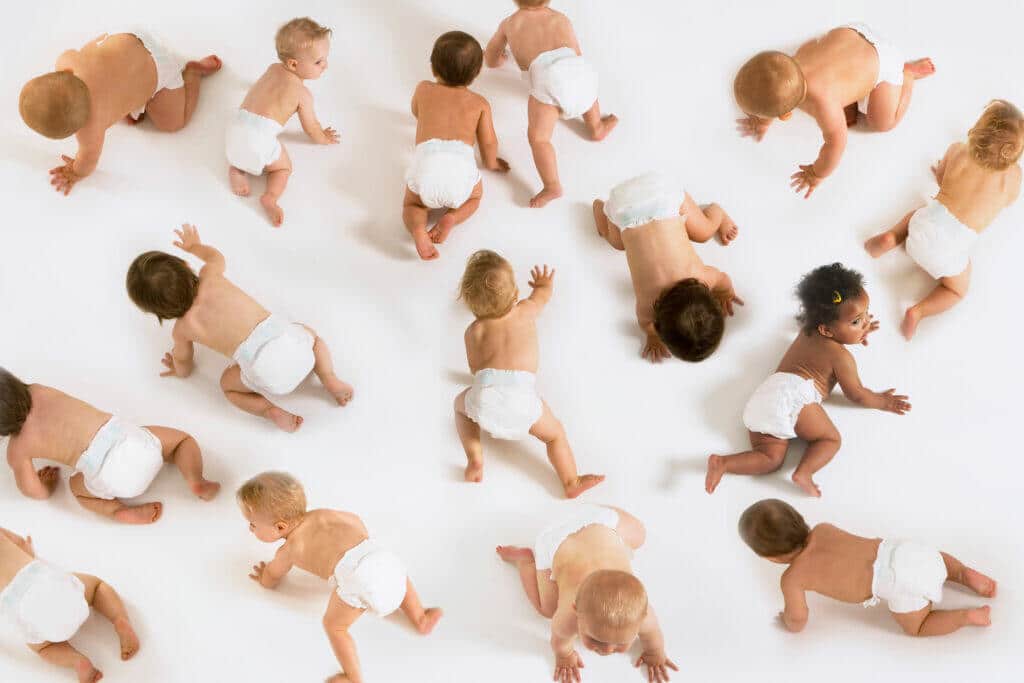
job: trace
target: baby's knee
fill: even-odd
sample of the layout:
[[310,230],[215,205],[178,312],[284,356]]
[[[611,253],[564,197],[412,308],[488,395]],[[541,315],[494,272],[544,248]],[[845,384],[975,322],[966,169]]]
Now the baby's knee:
[[88,491],[85,487],[84,482],[84,475],[80,472],[69,478],[69,487],[73,495],[77,497],[85,496],[88,497],[89,495]]
[[237,384],[240,379],[240,368],[236,365],[232,365],[223,372],[220,379],[220,386],[223,392],[226,393],[237,389]]

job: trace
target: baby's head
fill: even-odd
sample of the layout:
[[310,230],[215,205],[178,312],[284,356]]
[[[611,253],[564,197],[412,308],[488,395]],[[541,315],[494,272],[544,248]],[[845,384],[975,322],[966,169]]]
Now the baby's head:
[[801,303],[801,311],[797,318],[807,335],[817,333],[843,344],[857,344],[862,342],[869,331],[872,318],[868,312],[869,298],[864,288],[864,281],[861,273],[845,268],[840,262],[817,268],[803,277],[797,288],[797,295]]
[[332,30],[314,21],[308,17],[294,19],[283,25],[276,34],[275,43],[278,56],[282,64],[288,69],[304,80],[319,78],[327,68]]
[[31,397],[28,386],[4,368],[0,367],[0,437],[4,437],[18,434],[27,418],[32,407]]
[[613,570],[600,570],[590,574],[579,587],[573,606],[577,616],[579,634],[584,647],[602,655],[626,652],[637,637],[642,622],[647,615],[648,599],[643,584],[634,576],[626,572]]
[[246,482],[238,489],[236,497],[243,514],[249,522],[249,529],[260,541],[273,542],[280,539],[301,520],[306,511],[306,500],[304,490],[300,482],[287,473],[270,471],[259,474]]
[[968,133],[969,150],[974,160],[986,168],[998,171],[1004,170],[1018,162],[1024,150],[1024,117],[1018,108],[1005,100],[993,100],[987,107],[975,125]]
[[161,323],[167,319],[176,319],[181,317],[191,308],[198,290],[199,279],[187,263],[181,258],[159,251],[150,251],[140,255],[131,263],[126,280],[126,286],[130,298],[141,310],[155,315]]
[[63,139],[73,134],[83,127],[89,119],[91,108],[90,94],[87,85],[69,70],[63,70],[39,76],[27,82],[21,91],[19,99],[19,112],[24,122],[35,131],[49,138],[56,139]]
[[663,291],[654,304],[654,323],[657,334],[674,356],[687,361],[696,362],[706,359],[717,349],[723,335],[725,323],[722,306],[705,283],[693,278],[681,281]]
[[434,45],[430,60],[434,76],[444,85],[458,87],[470,85],[480,73],[483,63],[483,51],[478,41],[472,36],[461,31],[450,31],[440,36]]
[[734,83],[734,95],[739,106],[746,114],[765,119],[788,119],[793,111],[806,97],[806,82],[799,64],[790,56],[778,51],[766,51],[756,55],[743,65],[737,74]]
[[478,319],[499,318],[509,313],[518,301],[519,293],[511,264],[495,252],[488,250],[480,250],[471,255],[467,263],[461,282],[459,296]]
[[738,527],[740,535],[750,548],[759,556],[775,562],[787,563],[806,546],[810,529],[802,516],[792,506],[778,499],[764,499],[748,507],[741,516]]

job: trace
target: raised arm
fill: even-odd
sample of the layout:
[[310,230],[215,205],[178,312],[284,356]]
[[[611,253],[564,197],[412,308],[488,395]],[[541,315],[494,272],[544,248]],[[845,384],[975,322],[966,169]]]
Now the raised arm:
[[315,142],[319,144],[337,144],[339,140],[339,134],[332,127],[324,128],[317,119],[315,112],[312,95],[308,89],[303,87],[299,96],[298,113],[300,124],[306,134]]
[[75,133],[78,144],[78,152],[74,158],[63,154],[61,158],[64,163],[60,166],[50,169],[51,184],[57,191],[67,195],[75,183],[92,173],[97,167],[102,151],[105,139],[105,129],[97,130],[88,126]]
[[553,279],[556,271],[545,265],[543,267],[535,265],[531,271],[531,279],[528,285],[533,289],[528,301],[536,305],[541,310],[549,301],[553,293]]
[[485,167],[489,170],[506,173],[509,169],[509,165],[505,160],[498,157],[498,140],[493,125],[491,106],[484,99],[477,127],[477,139],[480,149],[481,157]]
[[790,569],[783,574],[781,581],[781,587],[785,603],[784,610],[779,616],[788,631],[796,633],[802,631],[808,620],[809,612],[803,587],[795,579]]
[[845,349],[841,349],[840,358],[836,361],[834,370],[839,384],[845,396],[850,400],[859,405],[869,408],[887,411],[902,415],[911,409],[907,395],[896,395],[894,389],[889,389],[884,392],[875,392],[864,387],[858,375],[856,363],[851,353]]
[[199,275],[208,274],[223,274],[226,269],[226,261],[221,252],[211,246],[202,243],[197,229],[194,225],[183,224],[181,230],[174,230],[179,239],[173,242],[175,246],[198,258],[204,262],[204,266]]
[[805,199],[810,196],[823,179],[831,175],[838,166],[845,150],[848,133],[843,108],[821,108],[819,114],[815,117],[821,129],[824,141],[816,160],[811,165],[801,165],[799,171],[793,174],[791,186],[799,193],[806,190]]
[[669,680],[668,668],[678,672],[678,667],[666,656],[663,634],[653,609],[649,607],[647,615],[641,624],[639,632],[639,637],[642,649],[642,654],[635,663],[635,667],[646,666],[648,680],[657,683]]
[[14,474],[17,487],[22,494],[30,498],[41,500],[48,499],[52,494],[59,479],[59,469],[52,467],[43,468],[38,473],[35,469],[31,458],[25,457],[15,457],[8,449],[8,462]]
[[269,589],[274,589],[293,567],[286,543],[278,549],[273,560],[269,563],[261,562],[253,567],[253,571],[249,574],[250,578],[256,581],[263,587]]
[[508,44],[508,40],[505,31],[505,22],[503,21],[499,26],[496,32],[486,46],[484,54],[484,62],[488,68],[498,68],[504,65],[508,56],[506,50]]

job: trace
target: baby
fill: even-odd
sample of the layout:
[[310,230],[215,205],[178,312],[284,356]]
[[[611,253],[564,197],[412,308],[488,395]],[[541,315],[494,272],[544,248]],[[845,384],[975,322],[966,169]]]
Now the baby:
[[[509,169],[508,163],[497,156],[498,141],[494,130],[490,105],[485,98],[468,89],[479,73],[482,65],[482,50],[475,38],[461,31],[444,33],[436,42],[431,55],[431,66],[436,82],[422,81],[416,88],[411,104],[412,112],[417,121],[416,148],[414,160],[406,175],[406,190],[403,202],[403,222],[415,241],[418,255],[425,260],[438,258],[438,252],[434,244],[443,243],[452,229],[469,218],[478,209],[482,195],[482,183],[473,148],[479,142],[484,167],[505,174]],[[432,209],[447,209],[435,227],[427,232],[428,212]]]
[[139,650],[139,641],[120,598],[113,588],[95,576],[77,573],[71,574],[58,569],[43,561],[36,559],[31,537],[23,538],[0,527],[0,613],[11,620],[31,649],[47,661],[62,667],[74,669],[80,683],[93,683],[100,680],[104,674],[93,666],[91,661],[68,642],[89,618],[91,606],[111,622],[120,640],[121,660],[129,660]]
[[646,532],[640,520],[618,508],[595,505],[576,504],[569,513],[539,534],[533,548],[498,546],[496,551],[502,559],[516,566],[523,587],[530,602],[541,615],[551,619],[551,644],[556,659],[554,679],[560,683],[580,682],[583,663],[572,644],[578,634],[584,647],[603,656],[626,652],[639,636],[642,652],[635,665],[646,665],[648,681],[669,681],[668,668],[678,672],[677,666],[666,656],[663,635],[643,585],[633,574],[630,563],[632,552],[644,544]]
[[971,272],[970,251],[979,234],[986,229],[1002,210],[1016,201],[1020,193],[1022,171],[1018,162],[1024,149],[1024,115],[1013,105],[1000,99],[990,103],[974,127],[969,131],[967,143],[958,142],[949,147],[943,159],[932,170],[940,187],[938,194],[923,207],[909,213],[892,228],[868,240],[864,248],[876,258],[905,242],[909,256],[939,283],[927,297],[906,311],[901,328],[903,334],[908,340],[912,338],[921,319],[944,312],[959,303],[967,293]]
[[739,234],[736,225],[721,207],[714,203],[699,208],[687,192],[681,190],[666,176],[652,173],[623,182],[612,190],[608,201],[594,200],[593,211],[597,231],[614,249],[625,250],[635,293],[637,321],[646,338],[641,355],[652,362],[660,362],[672,355],[693,362],[705,359],[715,351],[723,335],[725,315],[733,316],[733,305],[744,303],[735,294],[731,280],[725,273],[704,265],[693,248],[692,241],[705,242],[716,234],[726,246]]
[[76,182],[91,174],[97,166],[108,129],[123,118],[133,124],[146,114],[158,130],[170,132],[182,129],[189,121],[197,104],[201,78],[221,69],[221,60],[215,55],[184,63],[144,29],[124,33],[104,34],[87,44],[80,50],[68,50],[57,59],[55,71],[32,79],[22,89],[19,100],[19,111],[24,122],[35,131],[49,138],[63,139],[75,133],[79,147],[76,157],[62,156],[63,164],[50,170],[51,184],[66,196]]
[[328,678],[328,683],[359,683],[363,680],[355,644],[348,630],[367,609],[383,617],[400,608],[421,635],[429,634],[443,615],[439,607],[424,609],[400,559],[371,539],[360,518],[352,513],[322,509],[307,511],[305,493],[300,483],[285,472],[265,472],[249,480],[238,490],[237,499],[251,531],[261,541],[271,543],[284,539],[272,561],[255,565],[250,577],[265,588],[274,589],[294,566],[328,580],[333,591],[323,618],[324,629],[344,672]]
[[845,345],[868,344],[868,335],[878,329],[879,324],[868,311],[869,300],[861,274],[835,263],[817,268],[802,279],[797,289],[802,308],[798,319],[803,328],[785,354],[776,371],[757,388],[744,409],[743,420],[749,431],[751,450],[727,456],[711,455],[707,462],[706,491],[712,494],[725,473],[762,474],[777,470],[783,465],[790,439],[801,438],[809,443],[791,479],[808,494],[819,498],[822,493],[812,477],[838,453],[841,442],[840,434],[821,405],[823,398],[829,396],[837,382],[847,398],[859,405],[902,415],[911,409],[907,396],[895,394],[893,388],[882,392],[871,391],[861,384],[855,359]]
[[132,301],[143,311],[154,314],[162,325],[164,319],[174,319],[172,351],[164,354],[162,376],[188,377],[193,369],[194,342],[205,345],[236,361],[221,376],[221,388],[228,400],[245,412],[268,419],[285,432],[295,432],[304,419],[271,403],[267,396],[282,396],[291,393],[312,371],[340,406],[346,405],[353,395],[353,388],[335,375],[330,352],[325,342],[309,327],[273,315],[224,276],[226,265],[224,256],[214,248],[202,243],[195,226],[183,224],[174,245],[200,259],[205,264],[197,276],[183,259],[158,251],[144,252],[133,261],[127,274],[127,290]]
[[536,319],[552,296],[554,270],[536,265],[531,272],[531,295],[521,301],[511,264],[495,252],[483,250],[473,254],[468,261],[460,286],[460,295],[477,319],[467,328],[464,336],[469,367],[474,376],[473,385],[459,394],[454,403],[456,427],[468,461],[464,479],[469,482],[480,482],[483,475],[482,428],[498,439],[521,440],[529,433],[545,443],[548,457],[562,484],[566,497],[574,498],[603,481],[604,475],[578,475],[574,458],[564,428],[538,394],[535,375],[539,365]]
[[489,68],[499,68],[505,63],[510,53],[530,85],[530,95],[528,103],[528,137],[537,169],[543,183],[543,190],[531,199],[529,206],[539,208],[564,194],[558,172],[556,154],[550,139],[560,115],[564,119],[583,118],[592,140],[602,141],[619,122],[615,115],[602,116],[598,98],[598,76],[592,65],[584,59],[571,23],[566,16],[548,7],[549,0],[516,0],[519,10],[504,20],[487,46],[484,59]]
[[10,436],[6,457],[15,477],[18,489],[27,497],[42,500],[50,497],[59,482],[60,468],[49,466],[35,471],[33,459],[47,459],[77,470],[70,480],[70,489],[82,507],[118,522],[145,525],[157,521],[162,513],[162,503],[128,504],[119,499],[142,496],[166,463],[175,463],[195,496],[205,500],[213,499],[221,485],[204,479],[201,451],[196,441],[185,432],[167,427],[138,427],[55,389],[37,384],[27,385],[0,367],[0,437]]
[[291,20],[279,29],[276,36],[276,49],[280,62],[271,65],[249,91],[228,126],[226,137],[226,156],[230,165],[229,174],[230,187],[237,196],[248,196],[250,192],[248,175],[267,175],[266,188],[260,201],[275,228],[283,223],[284,213],[277,201],[286,187],[292,168],[291,160],[278,138],[288,120],[297,112],[302,128],[313,141],[319,144],[338,144],[338,133],[332,128],[323,128],[316,117],[312,95],[303,82],[308,79],[319,79],[327,67],[331,30],[306,17]]
[[858,110],[865,115],[870,130],[887,131],[895,127],[903,117],[909,104],[915,81],[934,74],[934,66],[928,57],[905,63],[900,51],[864,24],[853,24],[832,30],[821,38],[812,40],[801,46],[793,57],[777,51],[760,52],[739,70],[734,83],[735,98],[746,117],[737,121],[741,135],[762,139],[773,119],[787,120],[798,107],[816,119],[825,141],[813,164],[801,165],[792,178],[792,186],[798,193],[806,191],[805,198],[809,197],[823,179],[833,173],[838,166],[847,142],[847,127],[856,124]]
[[989,607],[952,610],[933,610],[932,603],[942,601],[944,582],[951,581],[967,587],[980,596],[995,597],[997,586],[994,580],[968,567],[952,556],[912,541],[872,539],[854,535],[830,524],[820,524],[811,529],[795,509],[781,500],[769,499],[750,505],[739,520],[739,534],[757,555],[776,563],[789,565],[780,581],[786,607],[779,617],[790,632],[802,632],[808,619],[807,590],[844,602],[871,607],[885,599],[894,618],[906,634],[917,636],[946,635],[968,625],[986,626],[990,624]]

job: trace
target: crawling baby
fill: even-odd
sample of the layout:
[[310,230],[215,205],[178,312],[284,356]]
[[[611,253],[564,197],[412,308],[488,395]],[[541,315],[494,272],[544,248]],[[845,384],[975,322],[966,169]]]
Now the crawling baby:
[[88,619],[93,607],[110,622],[118,635],[122,661],[132,658],[139,650],[139,641],[121,599],[112,587],[95,576],[80,573],[70,574],[36,558],[31,537],[23,538],[0,527],[0,613],[12,622],[30,648],[46,661],[74,671],[80,683],[94,683],[104,676],[90,660],[69,642]]
[[229,165],[229,180],[232,191],[239,196],[250,195],[249,175],[257,176],[266,175],[266,189],[259,200],[274,227],[282,225],[284,214],[277,201],[285,190],[292,168],[290,157],[278,138],[288,120],[297,112],[302,129],[316,144],[338,144],[339,134],[332,128],[323,128],[315,113],[312,93],[304,85],[304,80],[319,79],[327,68],[331,31],[307,17],[290,20],[278,30],[275,41],[279,62],[271,65],[252,87],[229,123],[226,136],[226,154]]
[[677,667],[666,655],[663,635],[643,584],[632,572],[630,561],[633,552],[644,544],[646,532],[641,521],[619,508],[575,503],[558,520],[539,534],[533,548],[498,545],[497,552],[502,559],[516,566],[524,590],[530,602],[541,615],[551,620],[551,644],[555,657],[554,680],[560,683],[575,683],[581,680],[580,669],[585,665],[573,645],[577,634],[584,647],[602,656],[626,652],[638,637],[643,651],[634,665],[645,667],[648,681],[669,681],[668,669],[678,671]]
[[175,463],[194,495],[204,500],[213,499],[221,485],[204,479],[201,451],[196,441],[185,432],[167,427],[138,427],[55,389],[38,384],[28,385],[0,367],[0,436],[10,436],[7,451],[7,460],[14,474],[18,489],[27,497],[41,500],[49,498],[59,482],[60,469],[50,466],[35,470],[33,459],[47,459],[76,470],[70,481],[71,490],[81,507],[119,522],[133,524],[148,524],[158,520],[162,512],[162,503],[127,504],[120,499],[140,497],[149,487],[165,463]]
[[51,182],[57,191],[67,195],[76,183],[96,170],[101,154],[107,130],[120,120],[134,123],[146,115],[158,130],[169,132],[180,130],[189,122],[197,104],[201,78],[221,69],[221,60],[213,54],[201,60],[184,62],[146,30],[132,29],[127,32],[103,34],[79,50],[68,50],[58,58],[55,71],[32,79],[22,89],[19,100],[19,111],[24,122],[35,131],[49,138],[63,139],[76,134],[79,150],[74,157],[62,155],[63,164],[50,170]]
[[673,355],[684,360],[696,362],[709,357],[718,346],[723,335],[726,315],[733,316],[733,305],[744,303],[736,295],[730,278],[724,273],[702,263],[691,242],[705,242],[715,235],[727,246],[739,233],[736,224],[718,204],[698,207],[692,198],[664,174],[650,173],[626,181],[613,188],[607,202],[599,199],[593,202],[593,213],[597,231],[614,249],[625,250],[635,293],[637,321],[645,337],[641,355],[652,362],[659,362]]
[[442,616],[441,608],[424,608],[399,558],[370,538],[360,518],[352,513],[323,509],[307,510],[305,493],[301,484],[289,474],[278,472],[265,472],[249,480],[238,489],[237,499],[253,535],[261,541],[271,543],[284,540],[269,563],[261,562],[254,566],[250,577],[265,588],[274,589],[294,566],[329,581],[332,591],[323,620],[324,628],[343,672],[327,679],[329,683],[359,683],[363,680],[354,641],[348,630],[367,609],[383,617],[400,608],[419,633],[425,635],[431,632]]
[[748,546],[758,555],[775,563],[788,565],[780,580],[785,606],[780,616],[785,627],[792,632],[801,632],[808,621],[808,607],[805,595],[809,590],[843,602],[872,607],[885,599],[894,618],[906,634],[916,636],[946,635],[968,625],[987,626],[991,623],[989,606],[951,610],[935,610],[933,604],[942,600],[944,582],[950,581],[963,585],[982,597],[995,597],[997,586],[994,580],[968,567],[950,555],[913,541],[859,537],[827,523],[810,528],[798,511],[781,500],[767,499],[750,506],[739,519],[739,533]]
[[193,370],[194,344],[197,342],[235,360],[221,375],[221,388],[228,400],[245,412],[268,419],[285,432],[295,432],[304,419],[273,404],[267,397],[289,395],[312,371],[340,406],[346,405],[353,395],[353,388],[336,376],[330,352],[325,342],[310,328],[272,314],[225,277],[226,260],[218,250],[201,242],[197,228],[184,224],[174,245],[204,262],[198,277],[183,259],[160,251],[146,252],[137,257],[130,266],[126,282],[129,297],[142,311],[154,314],[161,323],[166,319],[176,320],[172,331],[173,349],[164,355],[162,376],[188,377]]
[[801,165],[792,178],[792,186],[808,198],[824,178],[832,174],[839,164],[847,143],[847,128],[856,123],[858,111],[866,117],[869,128],[875,131],[889,131],[899,123],[908,109],[915,81],[934,74],[934,66],[929,58],[905,62],[900,51],[865,24],[852,24],[831,30],[824,36],[804,43],[793,56],[777,51],[761,52],[744,64],[733,81],[736,100],[746,117],[738,120],[740,134],[760,141],[774,119],[787,120],[794,109],[800,108],[815,119],[822,132],[824,143],[816,160],[812,164]]

